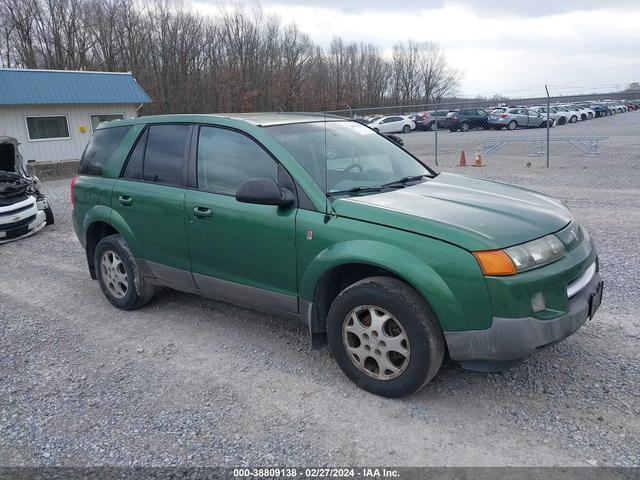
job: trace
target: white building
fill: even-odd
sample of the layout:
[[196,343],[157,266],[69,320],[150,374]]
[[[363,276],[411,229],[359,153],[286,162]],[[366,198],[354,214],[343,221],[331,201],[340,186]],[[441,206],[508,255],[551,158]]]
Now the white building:
[[130,73],[11,69],[0,69],[0,136],[10,136],[19,139],[21,152],[26,161],[54,161],[79,159],[95,127],[103,121],[135,117],[139,107],[151,100]]

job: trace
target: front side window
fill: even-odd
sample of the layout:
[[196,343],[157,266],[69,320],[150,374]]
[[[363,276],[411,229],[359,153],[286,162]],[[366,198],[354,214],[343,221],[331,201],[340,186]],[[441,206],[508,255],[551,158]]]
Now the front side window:
[[332,121],[282,125],[266,127],[271,135],[301,164],[322,190],[328,193],[346,190],[356,187],[379,187],[386,183],[396,181],[403,178],[421,175],[432,176],[432,172],[412,156],[391,142],[370,129],[355,122]]
[[198,188],[207,191],[228,195],[235,195],[236,191],[243,183],[252,178],[259,178],[263,177],[277,179],[277,164],[270,155],[254,141],[245,135],[228,129],[202,126],[199,133],[197,157],[197,166]]
[[68,121],[66,115],[60,115],[56,116],[26,117],[26,121],[29,140],[62,139],[66,139],[70,138],[69,132]]
[[107,122],[114,120],[123,119],[125,115],[121,114],[98,114],[96,115],[90,115],[92,130],[94,132],[100,123]]
[[112,157],[114,153],[124,138],[130,130],[131,126],[123,126],[121,127],[107,128],[101,129],[96,131],[87,145],[80,161],[78,172],[81,175],[101,175],[104,169]]

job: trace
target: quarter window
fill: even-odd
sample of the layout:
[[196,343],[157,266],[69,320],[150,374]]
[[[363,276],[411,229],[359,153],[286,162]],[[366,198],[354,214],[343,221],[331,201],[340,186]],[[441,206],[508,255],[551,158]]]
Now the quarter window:
[[231,130],[220,128],[202,126],[199,133],[197,158],[198,188],[220,194],[235,195],[237,189],[248,179],[264,177],[277,179],[277,163],[255,142],[247,136]]
[[78,173],[82,175],[102,175],[103,170],[124,138],[130,130],[131,126],[125,126],[121,127],[106,128],[96,131],[87,145],[80,161]]
[[26,117],[27,128],[29,140],[60,139],[66,139],[70,138],[67,116],[63,115],[58,116]]

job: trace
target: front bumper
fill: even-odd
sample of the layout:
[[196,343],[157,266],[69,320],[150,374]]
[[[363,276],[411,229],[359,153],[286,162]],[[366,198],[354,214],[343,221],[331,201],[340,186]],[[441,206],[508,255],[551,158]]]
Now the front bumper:
[[589,283],[570,299],[568,312],[556,318],[543,320],[531,317],[519,318],[494,318],[491,328],[483,330],[444,332],[451,360],[465,362],[481,361],[496,362],[510,362],[518,360],[532,353],[537,349],[560,341],[572,334],[584,324],[592,313],[592,300],[594,295],[601,293],[602,285],[600,274],[596,271]]
[[0,244],[24,238],[33,234],[42,229],[46,223],[46,213],[43,211],[47,206],[46,200],[38,200],[33,196],[29,196],[27,199],[4,207],[0,207]]

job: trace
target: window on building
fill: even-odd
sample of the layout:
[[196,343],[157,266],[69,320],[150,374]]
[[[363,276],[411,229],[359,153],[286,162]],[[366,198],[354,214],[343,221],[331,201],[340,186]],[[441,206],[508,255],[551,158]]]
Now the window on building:
[[59,115],[57,116],[48,116],[26,117],[27,128],[29,140],[60,139],[66,139],[70,138],[67,115]]
[[94,115],[90,115],[92,130],[93,132],[97,128],[100,123],[104,122],[108,122],[114,120],[123,119],[125,115],[121,114],[98,114]]

